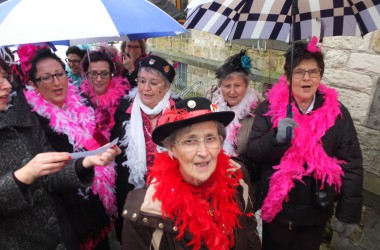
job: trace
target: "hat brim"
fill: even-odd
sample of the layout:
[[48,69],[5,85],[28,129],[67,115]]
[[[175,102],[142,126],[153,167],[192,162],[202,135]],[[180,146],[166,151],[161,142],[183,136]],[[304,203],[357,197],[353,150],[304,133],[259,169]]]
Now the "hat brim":
[[222,111],[218,112],[214,112],[194,117],[187,119],[169,123],[161,125],[154,130],[152,134],[152,141],[158,145],[163,147],[162,141],[173,133],[177,130],[184,127],[203,122],[208,121],[216,121],[221,123],[226,126],[234,119],[235,113],[231,111]]

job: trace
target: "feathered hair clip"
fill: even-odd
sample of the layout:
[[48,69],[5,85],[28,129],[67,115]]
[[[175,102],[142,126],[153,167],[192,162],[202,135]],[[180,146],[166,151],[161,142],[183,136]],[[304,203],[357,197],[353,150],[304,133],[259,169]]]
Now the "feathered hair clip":
[[312,53],[321,52],[321,49],[317,46],[318,40],[319,39],[315,36],[313,36],[307,45],[306,49],[310,52]]
[[236,72],[242,72],[246,74],[247,75],[251,74],[253,75],[251,71],[252,65],[252,59],[246,54],[246,50],[243,50],[239,53],[234,55],[227,58],[225,62],[221,65],[218,68],[216,72],[216,78],[218,79],[222,79],[229,75],[230,74]]
[[121,57],[119,55],[119,51],[113,46],[111,46],[106,43],[102,43],[99,48],[98,51],[103,53],[107,54],[108,57],[115,63],[121,61]]
[[49,46],[43,46],[30,44],[26,44],[20,46],[17,51],[17,54],[19,58],[18,63],[20,67],[21,72],[18,71],[18,69],[17,65],[14,65],[12,72],[14,72],[19,76],[22,81],[24,85],[29,78],[29,70],[31,69],[32,65],[32,60],[35,55],[37,50],[41,49]]

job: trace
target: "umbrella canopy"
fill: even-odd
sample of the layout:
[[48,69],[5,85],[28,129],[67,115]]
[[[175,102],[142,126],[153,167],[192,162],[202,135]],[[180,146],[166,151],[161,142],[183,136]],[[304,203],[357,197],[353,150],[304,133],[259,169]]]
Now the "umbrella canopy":
[[70,40],[74,43],[85,43],[122,40],[133,40],[164,36],[173,36],[187,31],[182,26],[166,13],[150,2],[145,0],[31,0],[10,0],[0,4],[0,46],[7,45],[33,43],[48,41]]
[[189,4],[187,19],[184,25],[187,28],[195,29],[209,32],[216,35],[220,36],[226,40],[245,39],[268,39],[279,40],[287,42],[291,41],[290,34],[292,19],[292,6],[293,2],[298,2],[298,13],[295,13],[294,34],[294,40],[299,40],[309,38],[315,35],[319,37],[328,36],[363,36],[368,33],[375,30],[380,29],[380,0],[336,0],[332,1],[320,0],[242,0],[194,0]]

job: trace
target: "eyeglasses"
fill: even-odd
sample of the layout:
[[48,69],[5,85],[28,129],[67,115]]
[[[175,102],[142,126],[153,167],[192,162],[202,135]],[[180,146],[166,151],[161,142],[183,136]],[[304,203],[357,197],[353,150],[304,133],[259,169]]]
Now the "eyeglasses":
[[223,140],[222,136],[210,136],[203,139],[195,139],[197,138],[185,139],[180,141],[176,141],[174,142],[181,146],[184,150],[189,151],[194,151],[199,147],[200,143],[200,142],[204,142],[205,146],[210,149],[216,148],[220,146],[221,141]]
[[109,79],[111,75],[111,73],[107,71],[103,71],[99,73],[95,71],[91,71],[86,73],[87,77],[91,79],[93,78],[95,79],[99,76],[103,79]]
[[55,74],[45,74],[40,77],[41,78],[35,78],[36,82],[40,82],[44,84],[48,84],[53,82],[54,81],[54,77],[56,77],[58,80],[65,79],[67,76],[65,71],[60,71]]
[[300,79],[304,77],[307,72],[311,78],[316,78],[320,76],[321,69],[312,69],[308,70],[298,69],[293,71],[293,77],[296,79]]
[[127,48],[130,49],[140,49],[141,47],[137,45],[127,45]]
[[68,64],[72,64],[77,65],[80,63],[80,60],[72,60],[68,58],[65,59],[65,60]]
[[12,76],[5,73],[5,74],[0,73],[0,83],[1,85],[4,81],[4,79],[7,79],[9,83],[10,82],[12,81]]

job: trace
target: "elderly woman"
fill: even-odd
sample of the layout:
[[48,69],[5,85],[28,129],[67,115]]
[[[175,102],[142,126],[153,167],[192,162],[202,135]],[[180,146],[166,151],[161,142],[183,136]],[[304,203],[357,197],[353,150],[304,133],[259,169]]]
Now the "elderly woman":
[[261,249],[261,244],[256,228],[257,223],[253,214],[252,205],[249,194],[249,178],[243,166],[226,155],[222,149],[222,143],[225,137],[225,127],[234,119],[234,113],[230,111],[217,112],[218,107],[207,99],[198,97],[177,102],[172,108],[166,109],[160,121],[160,125],[153,131],[152,138],[155,143],[166,148],[168,152],[157,153],[153,166],[148,171],[148,188],[136,190],[129,193],[123,211],[124,222],[122,244],[122,249],[148,250],[153,249],[253,249]]
[[[117,166],[117,174],[116,187],[119,211],[119,216],[122,210],[123,205],[128,192],[135,188],[142,188],[145,184],[145,177],[147,170],[153,163],[154,155],[157,151],[157,147],[152,140],[151,133],[156,126],[164,108],[174,104],[175,96],[171,97],[170,87],[175,75],[174,68],[167,61],[160,57],[151,55],[142,60],[138,74],[138,86],[131,91],[121,102],[115,114],[115,118],[116,124],[112,132],[112,138],[118,137],[120,142],[120,147],[124,154],[116,158]],[[122,225],[122,218],[119,217],[119,222],[116,227],[119,239]]]
[[[334,201],[338,202],[335,213],[338,220],[338,224],[346,236],[353,230],[354,224],[360,221],[362,202],[363,168],[361,151],[353,122],[347,109],[338,100],[338,93],[320,82],[324,72],[324,63],[323,54],[317,46],[317,39],[314,37],[309,44],[302,42],[295,44],[294,53],[294,69],[292,75],[290,70],[291,50],[286,53],[285,75],[281,77],[279,81],[267,94],[267,100],[258,107],[251,134],[248,141],[247,153],[261,170],[261,193],[263,228],[263,249],[319,249],[326,223],[331,217],[334,211]],[[286,114],[289,95],[289,82],[292,78],[292,108],[293,118],[286,118]],[[291,144],[286,143],[286,127],[293,128]]]
[[[65,207],[60,198],[61,193],[69,192],[80,187],[85,188],[91,184],[94,174],[92,166],[97,165],[108,165],[114,158],[118,149],[109,149],[100,155],[92,156],[76,161],[70,161],[71,157],[68,152],[53,152],[37,117],[30,111],[21,89],[13,92],[11,88],[8,67],[0,57],[0,139],[1,143],[0,154],[0,187],[1,191],[0,198],[0,249],[78,249],[76,239]],[[64,73],[63,65],[57,71],[50,67],[46,73],[57,82],[62,80],[61,69]],[[35,77],[39,79],[49,76],[39,71]]]
[[65,60],[67,64],[68,77],[70,78],[72,83],[79,88],[82,82],[83,78],[83,74],[81,64],[81,62],[86,52],[87,51],[83,50],[76,46],[72,46],[67,49],[66,54],[67,58]]
[[[109,142],[109,137],[104,136],[110,131],[103,131],[104,127],[100,126],[104,124],[102,117],[96,117],[94,109],[88,105],[88,101],[84,96],[80,95],[78,90],[74,85],[70,84],[66,75],[63,62],[47,48],[37,50],[31,61],[30,77],[28,90],[25,94],[29,104],[37,114],[50,142],[55,150],[61,152],[75,152],[93,150]],[[101,165],[96,167],[94,181],[90,188],[62,192],[61,196],[66,206],[79,243],[78,249],[92,249],[97,246],[97,249],[109,249],[107,235],[114,225],[112,221],[117,215],[116,200],[115,193],[113,192],[116,178],[115,163],[113,162],[107,166]]]
[[137,83],[138,63],[147,56],[146,49],[146,45],[145,41],[140,39],[141,40],[128,41],[130,42],[123,41],[120,47],[121,58],[122,60],[122,73],[121,71],[122,76],[128,78],[129,81],[132,87],[137,87]]
[[218,81],[218,87],[212,97],[212,99],[218,106],[220,110],[227,111],[231,111],[235,112],[235,119],[226,127],[227,135],[223,147],[226,153],[233,156],[238,156],[242,159],[247,159],[246,152],[246,146],[248,137],[253,123],[255,110],[259,102],[259,93],[249,87],[249,77],[251,65],[251,59],[246,55],[245,51],[241,51],[241,52],[228,58],[216,71],[216,77]]

